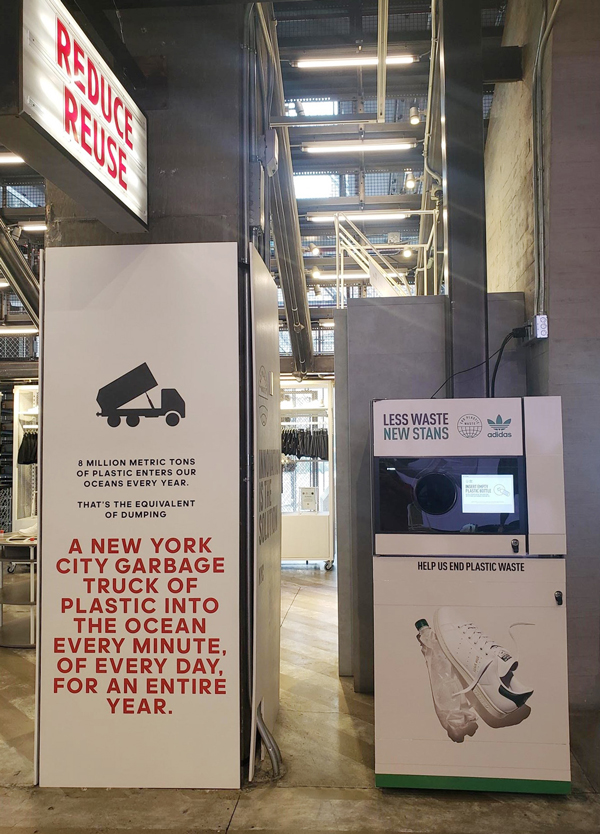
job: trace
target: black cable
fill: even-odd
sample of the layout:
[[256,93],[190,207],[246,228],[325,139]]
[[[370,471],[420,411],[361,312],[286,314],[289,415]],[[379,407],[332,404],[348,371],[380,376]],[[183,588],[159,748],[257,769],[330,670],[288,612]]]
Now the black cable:
[[515,337],[512,331],[504,338],[501,346],[499,350],[491,380],[490,395],[493,399],[495,396],[495,383],[497,374],[504,350],[509,341]]
[[487,363],[493,358],[499,354],[498,358],[496,362],[492,378],[491,393],[491,397],[495,397],[495,380],[504,349],[508,343],[513,338],[526,338],[528,331],[525,325],[524,327],[514,328],[504,339],[499,349],[479,363],[466,369],[457,372],[448,377],[431,396],[431,399],[435,398],[436,394],[450,381],[456,376],[463,374],[482,366]]
[[484,365],[488,362],[495,356],[499,353],[502,348],[500,348],[489,356],[486,359],[479,363],[466,369],[456,372],[446,379],[439,387],[431,396],[431,399],[435,398],[437,393],[450,381],[456,376],[463,374],[475,369]]

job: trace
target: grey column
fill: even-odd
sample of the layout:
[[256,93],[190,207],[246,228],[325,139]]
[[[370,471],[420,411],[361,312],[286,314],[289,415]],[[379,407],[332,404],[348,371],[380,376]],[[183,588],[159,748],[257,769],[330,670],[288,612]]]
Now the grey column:
[[[451,301],[452,341],[452,369],[454,374],[486,360],[488,349],[486,291],[485,194],[484,178],[482,92],[483,88],[481,0],[440,0],[440,47],[442,114],[442,148],[445,201],[446,277]],[[453,380],[453,389],[455,397],[484,397],[487,392],[487,369],[484,365],[480,371],[460,375]]]

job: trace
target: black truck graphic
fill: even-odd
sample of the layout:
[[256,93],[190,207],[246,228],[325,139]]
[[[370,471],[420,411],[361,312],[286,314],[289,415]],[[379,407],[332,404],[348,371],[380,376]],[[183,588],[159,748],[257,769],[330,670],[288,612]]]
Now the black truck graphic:
[[[143,363],[137,367],[98,390],[97,401],[101,408],[97,415],[106,418],[109,426],[116,427],[120,425],[121,419],[125,418],[127,425],[134,427],[138,425],[141,417],[154,418],[165,416],[166,422],[169,426],[176,426],[185,415],[185,402],[176,389],[162,389],[160,407],[155,406],[147,393],[158,386],[157,382],[147,364]],[[149,408],[127,408],[125,405],[143,394],[145,394],[149,404]]]

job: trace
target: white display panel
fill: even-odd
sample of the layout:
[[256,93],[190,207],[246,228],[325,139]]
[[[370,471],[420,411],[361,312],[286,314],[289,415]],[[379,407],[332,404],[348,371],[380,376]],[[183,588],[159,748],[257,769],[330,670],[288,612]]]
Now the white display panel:
[[[272,276],[256,249],[251,246],[251,292],[254,393],[254,440],[255,456],[254,479],[254,612],[251,750],[255,750],[257,709],[259,709],[268,728],[273,733],[279,707],[281,584],[281,443],[278,315],[277,289]],[[249,764],[249,780],[253,780],[255,757],[251,754]]]
[[239,788],[240,779],[239,660],[239,383],[237,246],[232,243],[61,248],[47,250],[44,289],[42,399],[41,632],[40,652],[39,779],[41,786],[90,787]]
[[522,401],[516,398],[492,399],[382,400],[373,402],[373,429],[374,453],[375,457],[432,456],[519,456],[523,454],[522,422]]
[[512,474],[504,475],[490,475],[486,474],[466,475],[462,474],[461,479],[462,507],[462,513],[514,513],[515,508],[514,501],[514,478]]
[[138,218],[147,223],[147,119],[63,4],[57,0],[23,0],[23,52],[22,56],[23,112],[31,119]]
[[[565,594],[565,561],[560,559],[517,559],[467,558],[458,556],[441,558],[374,558],[375,688],[375,755],[378,786],[461,787],[458,782],[439,782],[442,777],[463,777],[465,789],[502,789],[502,780],[509,780],[508,790],[567,792],[570,779],[567,673],[566,606],[557,604],[555,593]],[[459,715],[445,715],[437,710],[433,695],[435,670],[431,675],[418,638],[418,625],[424,622],[442,639],[455,674],[446,694],[453,711],[461,708],[461,696],[470,721],[461,723]],[[526,695],[522,704],[512,706],[499,692],[501,685]],[[462,629],[462,646],[451,637]],[[507,711],[505,715],[493,714],[494,704]]]

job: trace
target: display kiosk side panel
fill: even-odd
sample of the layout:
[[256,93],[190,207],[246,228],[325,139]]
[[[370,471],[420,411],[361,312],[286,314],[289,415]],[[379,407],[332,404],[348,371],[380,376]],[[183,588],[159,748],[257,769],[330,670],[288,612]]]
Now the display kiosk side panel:
[[529,505],[529,553],[564,555],[566,551],[566,522],[561,397],[531,397],[524,399],[524,419]]
[[376,782],[379,786],[564,793],[570,791],[566,632],[565,606],[557,604],[555,594],[565,592],[565,565],[563,559],[374,558]]

